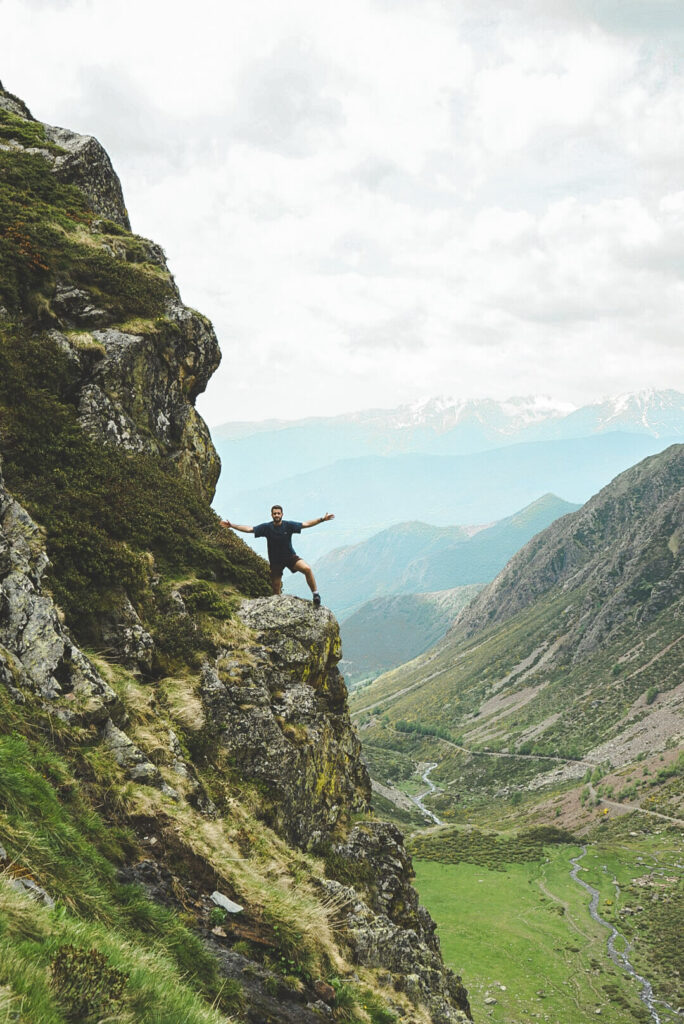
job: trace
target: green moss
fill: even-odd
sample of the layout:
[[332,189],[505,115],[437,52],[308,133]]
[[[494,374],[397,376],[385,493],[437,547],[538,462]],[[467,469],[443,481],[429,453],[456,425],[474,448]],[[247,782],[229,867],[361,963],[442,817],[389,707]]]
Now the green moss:
[[11,311],[30,306],[32,294],[43,291],[49,293],[57,269],[64,261],[64,234],[55,229],[55,224],[68,231],[89,222],[92,216],[82,193],[76,187],[59,183],[51,173],[45,159],[40,156],[19,152],[10,153],[0,150],[0,301]]
[[[76,368],[48,336],[29,337],[19,328],[0,334],[0,427],[4,440],[4,471],[7,484],[47,532],[47,548],[52,564],[49,582],[73,629],[82,641],[96,640],[99,617],[111,609],[123,587],[152,627],[158,617],[153,591],[151,553],[158,571],[170,576],[189,573],[232,585],[243,594],[256,596],[270,592],[265,563],[220,526],[215,513],[171,464],[157,457],[103,447],[87,437],[78,423],[75,403],[78,384]],[[191,605],[197,608],[211,603],[215,615],[231,613],[231,603],[214,595],[208,585],[194,583],[187,592]]]
[[40,148],[55,153],[64,153],[63,148],[51,143],[46,137],[44,125],[36,121],[31,121],[7,111],[0,109],[0,140],[16,142],[25,147]]
[[[120,228],[126,243],[126,259],[119,259],[97,245],[95,238],[83,240],[76,229],[92,224],[93,215],[82,192],[77,187],[57,182],[45,157],[21,151],[0,152],[0,301],[11,311],[31,308],[39,294],[48,304],[57,279],[87,289],[98,305],[108,312],[112,322],[132,316],[143,317],[162,316],[166,302],[176,294],[170,275],[148,260],[148,246],[144,241]],[[0,139],[3,131],[17,134],[20,130],[32,136],[31,140],[23,139],[24,144],[36,145],[34,138],[42,133],[42,126],[6,115],[0,118]]]

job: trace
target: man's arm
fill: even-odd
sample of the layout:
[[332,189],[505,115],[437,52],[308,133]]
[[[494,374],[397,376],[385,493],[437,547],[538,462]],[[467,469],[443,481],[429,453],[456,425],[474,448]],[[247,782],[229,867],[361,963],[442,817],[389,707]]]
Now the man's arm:
[[226,520],[221,520],[221,525],[225,527],[230,528],[245,533],[253,533],[255,529],[251,526],[248,526],[236,524]]
[[324,516],[302,523],[302,528],[309,528],[320,524],[327,521],[331,520],[335,518],[334,514],[330,513],[326,513]]

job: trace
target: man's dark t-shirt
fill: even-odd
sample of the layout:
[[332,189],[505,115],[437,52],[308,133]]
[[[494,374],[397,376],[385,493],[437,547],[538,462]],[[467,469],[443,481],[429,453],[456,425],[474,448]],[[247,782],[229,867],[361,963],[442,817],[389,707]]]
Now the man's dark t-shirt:
[[302,527],[301,522],[283,520],[277,525],[273,522],[263,523],[253,528],[254,537],[265,537],[267,541],[268,557],[270,565],[281,569],[285,567],[291,568],[298,557],[293,549],[291,538],[293,533],[301,533]]

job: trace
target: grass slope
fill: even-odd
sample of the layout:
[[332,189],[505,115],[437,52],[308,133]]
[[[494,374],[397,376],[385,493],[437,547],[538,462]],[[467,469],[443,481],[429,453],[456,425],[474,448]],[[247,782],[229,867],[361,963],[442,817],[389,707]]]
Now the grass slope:
[[[415,859],[416,883],[422,900],[436,919],[445,960],[457,971],[467,965],[474,1018],[521,1024],[537,1019],[555,1024],[586,1024],[599,1018],[612,1024],[652,1020],[640,997],[640,985],[615,966],[605,950],[609,931],[589,917],[589,894],[570,878],[571,858],[581,851],[572,845],[549,846],[537,860],[520,859],[514,837],[507,838],[508,859],[501,859],[499,836],[479,843],[480,856],[489,847],[496,862],[487,867],[467,855],[457,864]],[[676,836],[670,835],[604,835],[588,847],[581,876],[601,892],[599,913],[634,944],[629,956],[634,967],[652,982],[656,996],[676,1007],[682,1003],[681,979],[676,928],[681,912],[681,893],[671,878],[682,849]],[[634,914],[631,909],[656,898],[657,912]],[[658,1005],[662,1022],[673,1022],[679,1018]],[[622,894],[617,900],[613,876],[617,876]]]
[[478,584],[430,594],[411,594],[380,598],[368,602],[340,624],[344,656],[341,667],[349,687],[361,680],[374,677],[403,663],[420,654],[444,636],[459,612],[481,589]]

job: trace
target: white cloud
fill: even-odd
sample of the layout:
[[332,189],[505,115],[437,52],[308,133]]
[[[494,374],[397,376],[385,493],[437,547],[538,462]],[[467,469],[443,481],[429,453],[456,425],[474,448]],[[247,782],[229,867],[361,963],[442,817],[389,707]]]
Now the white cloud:
[[410,400],[416,395],[447,392],[468,395],[550,392],[575,401],[649,385],[684,386],[675,355],[684,309],[684,202],[680,188],[684,146],[684,94],[681,58],[684,18],[680,0],[495,0],[349,0],[343,7],[314,0],[195,0],[191,9],[175,0],[74,0],[58,4],[0,0],[2,77],[5,86],[25,99],[37,117],[100,136],[121,175],[133,225],[165,246],[185,300],[212,316],[224,351],[224,361],[201,404],[209,420],[314,414]]

